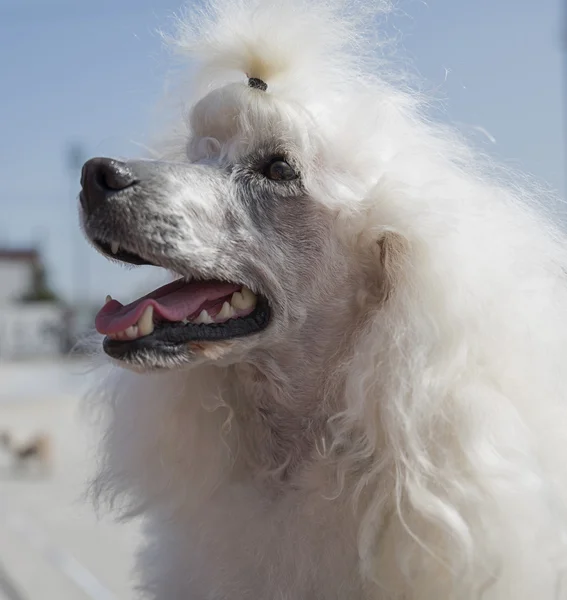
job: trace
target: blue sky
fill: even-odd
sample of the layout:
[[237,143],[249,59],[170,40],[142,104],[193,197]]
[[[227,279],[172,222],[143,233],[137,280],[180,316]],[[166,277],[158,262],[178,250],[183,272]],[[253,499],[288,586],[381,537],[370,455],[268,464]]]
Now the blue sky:
[[[154,110],[164,85],[164,73],[170,63],[155,29],[168,26],[170,15],[182,5],[176,0],[0,0],[0,244],[23,245],[40,242],[45,252],[53,285],[68,299],[74,294],[74,273],[79,269],[81,294],[102,301],[107,292],[122,300],[141,286],[143,281],[154,276],[151,268],[130,272],[107,262],[89,249],[78,230],[75,198],[78,191],[77,176],[69,171],[65,157],[70,143],[82,142],[87,156],[106,155],[136,156],[144,152],[135,142],[145,143],[153,129]],[[442,104],[442,118],[458,125],[486,150],[508,164],[525,169],[564,194],[560,0],[399,0],[403,12],[391,23],[400,31],[403,53]],[[490,142],[477,128],[485,128],[496,141]]]

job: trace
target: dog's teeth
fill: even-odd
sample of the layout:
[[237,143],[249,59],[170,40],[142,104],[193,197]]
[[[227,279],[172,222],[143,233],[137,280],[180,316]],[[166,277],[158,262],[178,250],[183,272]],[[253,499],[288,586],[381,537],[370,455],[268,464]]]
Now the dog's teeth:
[[255,306],[257,301],[257,297],[256,296],[250,289],[245,286],[241,289],[241,293],[244,299],[248,306]]
[[127,332],[129,330],[125,330],[117,332],[116,334],[111,334],[108,336],[115,340],[124,341],[129,339]]
[[232,296],[231,300],[231,304],[235,309],[244,310],[250,309],[255,307],[257,300],[256,296],[247,287],[243,287],[240,292],[235,292]]
[[214,322],[208,312],[204,309],[205,310],[202,310],[198,317],[193,321],[196,324],[210,324]]
[[244,300],[241,293],[240,292],[236,292],[232,295],[231,300],[231,305],[236,309],[242,309],[246,308],[244,304]]
[[124,333],[125,333],[126,338],[133,340],[139,337],[138,332],[138,325],[134,325],[127,328]]
[[111,251],[113,254],[117,254],[119,250],[120,247],[119,242],[115,241],[112,241],[110,245]]
[[111,300],[112,302],[112,297],[109,295],[107,295],[105,300],[105,304],[108,304]]
[[220,312],[216,315],[216,320],[226,320],[231,318],[236,315],[236,314],[233,308],[228,302],[224,302],[224,303]]
[[153,316],[153,305],[147,306],[137,324],[140,337],[148,335],[152,333],[154,329]]

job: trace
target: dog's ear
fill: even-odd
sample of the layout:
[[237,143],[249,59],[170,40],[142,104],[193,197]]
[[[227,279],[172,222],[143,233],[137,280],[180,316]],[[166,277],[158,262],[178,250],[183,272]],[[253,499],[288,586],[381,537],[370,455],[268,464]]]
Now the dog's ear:
[[409,244],[408,240],[398,233],[391,231],[387,231],[382,234],[377,241],[379,263],[384,277],[389,288],[391,288],[401,276],[409,254]]
[[400,219],[396,209],[400,202],[385,202],[384,198],[397,199],[401,192],[398,186],[394,186],[386,181],[382,181],[370,191],[365,199],[361,201],[356,218],[351,223],[353,236],[357,247],[357,252],[364,266],[369,287],[381,300],[386,299],[408,270],[411,252],[411,241],[399,230]]
[[364,258],[365,269],[369,292],[381,302],[387,299],[403,277],[409,256],[409,241],[402,235],[394,231],[382,231],[366,232],[360,236],[359,242]]

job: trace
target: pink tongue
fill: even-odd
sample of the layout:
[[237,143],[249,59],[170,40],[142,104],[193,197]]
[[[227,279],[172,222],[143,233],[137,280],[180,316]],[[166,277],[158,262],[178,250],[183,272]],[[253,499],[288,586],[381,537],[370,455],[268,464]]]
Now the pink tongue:
[[115,300],[110,301],[100,310],[95,319],[95,325],[98,332],[105,335],[118,333],[136,324],[146,309],[151,304],[154,308],[154,315],[163,320],[174,322],[181,321],[194,314],[199,314],[202,306],[226,297],[239,290],[241,286],[234,284],[219,282],[201,282],[197,281],[188,283],[183,280],[178,280],[160,288],[145,296],[125,306]]

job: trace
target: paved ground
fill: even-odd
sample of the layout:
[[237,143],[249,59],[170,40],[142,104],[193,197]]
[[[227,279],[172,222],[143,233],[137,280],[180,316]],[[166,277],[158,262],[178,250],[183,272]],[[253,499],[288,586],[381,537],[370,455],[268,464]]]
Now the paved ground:
[[38,431],[48,432],[54,439],[54,468],[49,477],[33,471],[14,473],[8,455],[0,453],[0,600],[130,600],[134,598],[130,574],[133,553],[138,537],[136,526],[115,525],[108,520],[97,521],[92,510],[81,498],[88,471],[88,436],[79,416],[78,396],[85,379],[81,365],[30,364],[26,365],[0,365],[0,430],[9,429],[20,442]]

